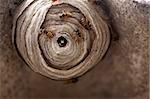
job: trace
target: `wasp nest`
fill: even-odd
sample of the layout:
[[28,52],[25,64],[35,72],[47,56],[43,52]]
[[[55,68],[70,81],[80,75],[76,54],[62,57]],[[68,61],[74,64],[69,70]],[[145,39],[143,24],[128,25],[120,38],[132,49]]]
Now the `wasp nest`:
[[50,78],[58,80],[64,80],[78,77],[85,73],[100,61],[104,55],[108,47],[110,39],[109,30],[108,26],[106,22],[102,17],[101,13],[97,12],[92,4],[87,0],[25,0],[20,6],[17,10],[14,20],[13,36],[13,40],[17,50],[28,65],[35,71]]

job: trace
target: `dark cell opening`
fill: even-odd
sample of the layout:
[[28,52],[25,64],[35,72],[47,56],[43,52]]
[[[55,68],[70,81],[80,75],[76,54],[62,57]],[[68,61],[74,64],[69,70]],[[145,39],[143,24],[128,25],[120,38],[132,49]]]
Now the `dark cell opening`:
[[60,36],[57,40],[58,45],[61,47],[65,47],[67,45],[68,41],[66,40],[67,39],[62,36]]

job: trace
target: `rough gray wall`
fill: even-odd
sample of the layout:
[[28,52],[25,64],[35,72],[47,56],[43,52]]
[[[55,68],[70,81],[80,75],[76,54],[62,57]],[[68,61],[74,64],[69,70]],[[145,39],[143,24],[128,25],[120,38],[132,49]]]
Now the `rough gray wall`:
[[136,2],[132,0],[100,0],[105,3],[106,11],[111,19],[114,31],[119,35],[119,40],[115,39],[111,41],[110,47],[106,55],[101,63],[97,64],[97,66],[79,79],[78,83],[67,84],[64,82],[57,82],[33,72],[20,58],[13,47],[11,41],[12,31],[11,33],[12,25],[12,21],[14,10],[12,9],[16,8],[16,4],[20,1],[18,0],[0,0],[0,99],[52,99],[56,98],[61,99],[67,98],[71,99],[75,98],[88,99],[123,99],[148,99],[148,88],[149,80],[148,82],[149,74],[149,52],[150,54],[149,44],[150,30],[149,32],[150,4],[143,4]]

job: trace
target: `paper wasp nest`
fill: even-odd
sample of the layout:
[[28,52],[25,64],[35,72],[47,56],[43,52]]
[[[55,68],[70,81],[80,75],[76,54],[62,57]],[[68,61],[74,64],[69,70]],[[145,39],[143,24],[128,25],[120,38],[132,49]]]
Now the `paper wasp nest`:
[[64,80],[78,77],[85,73],[100,61],[104,55],[108,48],[110,40],[109,29],[107,24],[105,20],[103,20],[101,13],[97,12],[92,4],[87,0],[25,0],[22,4],[17,10],[18,10],[14,19],[13,37],[13,41],[18,51],[27,64],[35,71],[45,76],[58,80]]

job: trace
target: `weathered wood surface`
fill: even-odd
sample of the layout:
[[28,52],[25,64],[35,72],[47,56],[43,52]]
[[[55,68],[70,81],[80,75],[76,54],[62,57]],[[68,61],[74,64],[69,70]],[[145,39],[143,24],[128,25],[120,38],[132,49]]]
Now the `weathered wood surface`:
[[39,99],[48,98],[48,97],[52,99],[56,98],[60,99],[60,97],[68,98],[72,99],[73,98],[79,98],[83,99],[83,98],[87,99],[87,97],[91,99],[95,98],[110,99],[148,99],[148,88],[149,80],[148,82],[149,74],[149,55],[150,51],[149,46],[149,40],[150,34],[149,30],[150,4],[142,4],[138,2],[133,2],[133,0],[105,0],[106,5],[105,6],[106,10],[109,14],[112,19],[112,25],[115,30],[119,35],[119,40],[115,39],[112,41],[109,49],[106,55],[101,63],[100,63],[93,69],[85,75],[81,77],[77,83],[69,84],[65,84],[61,82],[57,82],[33,72],[20,58],[13,47],[11,42],[12,34],[12,14],[14,11],[9,10],[16,8],[16,2],[14,5],[15,0],[0,0],[0,61],[0,98],[3,99],[9,98],[7,99],[29,99],[29,98],[33,99],[37,98]]

